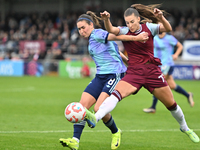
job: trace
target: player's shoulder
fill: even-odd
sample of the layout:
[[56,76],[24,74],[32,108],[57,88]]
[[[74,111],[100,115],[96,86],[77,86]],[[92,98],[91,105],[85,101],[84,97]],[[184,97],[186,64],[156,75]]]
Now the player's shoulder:
[[119,35],[124,35],[128,33],[129,32],[129,28],[126,26],[118,26],[118,27],[120,31],[119,30]]
[[94,29],[91,34],[90,37],[94,38],[95,39],[103,39],[101,38],[105,39],[107,37],[108,33],[108,31],[101,29]]
[[96,29],[94,29],[93,32],[96,33],[107,32],[107,31],[100,28]]
[[159,24],[155,23],[147,22],[142,25],[146,25],[148,28],[156,28],[154,27],[158,28],[159,26]]

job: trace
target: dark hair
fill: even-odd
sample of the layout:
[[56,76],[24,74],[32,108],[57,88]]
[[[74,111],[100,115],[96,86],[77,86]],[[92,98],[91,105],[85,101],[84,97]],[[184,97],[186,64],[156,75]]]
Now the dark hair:
[[97,17],[95,13],[91,11],[87,11],[86,14],[84,14],[80,15],[78,19],[77,18],[77,22],[84,20],[85,20],[89,25],[92,21],[94,25],[94,28],[101,28],[101,25],[99,21],[103,20],[99,17],[98,16]]
[[[154,8],[159,8],[161,4],[146,5],[140,4],[134,4],[124,12],[124,16],[127,17],[125,16],[129,16],[133,14],[137,17],[141,16],[140,17],[144,20],[140,21],[143,23],[147,22],[158,23],[159,21],[159,20],[154,14]],[[164,12],[167,13],[163,10],[161,10],[164,14]]]

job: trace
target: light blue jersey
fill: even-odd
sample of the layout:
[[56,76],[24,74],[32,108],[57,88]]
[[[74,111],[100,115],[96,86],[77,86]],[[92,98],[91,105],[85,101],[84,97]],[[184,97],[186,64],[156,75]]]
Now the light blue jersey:
[[89,38],[89,44],[88,48],[90,56],[91,56],[94,61],[96,65],[97,70],[97,74],[109,74],[122,73],[126,72],[126,67],[123,62],[121,56],[120,56],[117,44],[113,41],[107,41],[108,34],[110,34],[106,31],[101,29],[94,29],[91,34]]
[[158,38],[160,37],[157,35],[154,37],[154,56],[160,59],[161,60],[162,66],[173,66],[174,64],[174,62],[172,56],[174,52],[174,48],[177,44],[178,41],[174,36],[167,34],[162,38]]

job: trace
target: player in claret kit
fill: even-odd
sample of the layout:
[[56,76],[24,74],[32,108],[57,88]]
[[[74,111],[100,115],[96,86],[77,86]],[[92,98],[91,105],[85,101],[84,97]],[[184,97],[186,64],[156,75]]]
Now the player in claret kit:
[[[77,21],[77,27],[80,34],[82,36],[85,38],[88,38],[89,42],[88,50],[90,55],[93,59],[96,65],[97,70],[95,78],[90,82],[82,94],[80,102],[82,105],[88,109],[95,103],[94,110],[97,111],[102,102],[111,94],[115,86],[118,82],[124,75],[126,71],[126,67],[123,63],[122,56],[125,62],[127,59],[121,52],[121,57],[120,56],[119,51],[117,45],[114,41],[119,40],[127,40],[131,41],[135,40],[142,41],[146,41],[148,38],[148,33],[144,33],[137,36],[121,35],[117,36],[106,31],[101,29],[96,29],[101,26],[99,22],[102,18],[97,17],[93,12],[89,11],[87,13],[80,16]],[[60,141],[62,145],[74,150],[78,150],[79,146],[79,141],[83,130],[85,126],[86,121],[74,124],[74,129],[73,138],[63,139],[61,137]],[[110,113],[102,117],[104,124],[111,130],[112,136],[111,149],[117,149],[120,145],[121,135],[121,131],[116,125]]]
[[[98,111],[94,114],[87,110],[86,111],[86,115],[87,121],[90,127],[95,127],[97,122],[108,113],[110,113],[116,106],[119,101],[128,96],[132,94],[136,94],[140,89],[142,87],[146,88],[146,89],[160,100],[171,113],[172,115],[180,125],[180,130],[188,136],[194,142],[199,142],[199,137],[188,126],[185,120],[184,115],[181,109],[177,104],[174,99],[173,95],[170,88],[167,83],[159,67],[161,63],[160,59],[154,57],[153,48],[153,39],[155,35],[164,32],[169,32],[173,29],[170,24],[163,15],[163,11],[159,10],[158,7],[160,5],[150,5],[146,6],[141,4],[134,4],[124,12],[124,18],[127,26],[123,27],[115,27],[111,25],[110,18],[110,14],[106,11],[100,14],[102,18],[107,31],[116,35],[131,35],[135,36],[143,32],[148,32],[149,39],[145,42],[131,41],[123,41],[123,44],[128,54],[128,66],[126,74],[118,83],[115,88],[111,95],[101,104]],[[140,22],[142,17],[144,18],[142,25]]]

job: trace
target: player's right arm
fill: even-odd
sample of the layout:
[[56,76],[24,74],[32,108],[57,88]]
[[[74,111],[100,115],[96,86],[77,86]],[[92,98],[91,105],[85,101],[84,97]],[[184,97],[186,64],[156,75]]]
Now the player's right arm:
[[120,35],[116,36],[115,34],[109,33],[107,39],[109,41],[134,41],[145,42],[149,39],[148,34],[147,32],[143,32],[135,36],[131,35]]
[[177,60],[178,56],[179,56],[183,49],[183,45],[178,41],[176,45],[177,49],[175,53],[172,55],[173,59],[173,60]]
[[106,11],[102,12],[104,13],[100,13],[101,17],[103,20],[104,21],[104,25],[106,29],[109,33],[114,33],[112,34],[118,35],[120,30],[118,29],[120,28],[112,26],[112,24],[110,20],[110,13],[109,13]]

